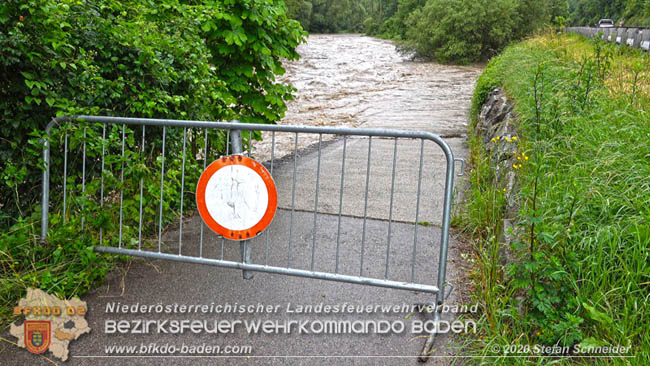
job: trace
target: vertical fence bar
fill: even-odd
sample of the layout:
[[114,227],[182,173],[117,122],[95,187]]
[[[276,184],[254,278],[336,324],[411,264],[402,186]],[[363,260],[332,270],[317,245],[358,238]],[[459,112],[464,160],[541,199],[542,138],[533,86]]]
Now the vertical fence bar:
[[445,298],[446,270],[449,234],[451,215],[452,196],[454,180],[454,158],[453,153],[449,146],[443,141],[441,140],[437,142],[444,151],[447,163],[445,182],[445,186],[443,214],[441,232],[441,240],[437,283],[439,290],[436,296],[436,303],[441,306]]
[[341,232],[342,208],[344,190],[345,172],[346,149],[347,147],[347,135],[344,135],[343,140],[342,165],[341,171],[340,192],[339,204],[338,221],[337,237],[336,252],[336,258],[335,273],[338,273],[339,267],[340,238]]
[[[142,230],[143,208],[143,177],[141,177],[140,182],[140,193],[139,212],[139,216],[138,239],[138,250],[141,250],[142,240]],[[143,159],[145,150],[145,125],[142,125],[142,134],[141,155],[141,159]]]
[[370,172],[371,162],[371,156],[372,136],[369,136],[368,145],[368,153],[366,177],[365,195],[364,206],[364,213],[362,235],[361,253],[360,264],[360,276],[363,276],[363,269],[365,249],[366,230],[367,218],[367,212],[369,189]]
[[385,278],[388,279],[390,258],[391,235],[392,233],[392,224],[393,206],[394,198],[395,180],[396,172],[397,152],[398,138],[395,138],[394,144],[393,159],[392,169],[391,188],[389,211],[388,233],[387,248],[386,255],[386,259]]
[[43,246],[47,240],[48,218],[49,212],[49,191],[50,169],[50,129],[54,122],[55,121],[51,121],[46,128],[46,137],[43,141],[43,157],[44,169],[42,173],[42,177],[41,220],[41,234],[40,241]]
[[66,216],[67,210],[67,204],[66,206],[67,200],[66,201],[67,195],[67,173],[68,143],[68,139],[67,130],[66,133],[64,140],[64,169],[63,192],[63,219],[64,225],[67,221],[67,214]]
[[[275,131],[272,131],[272,143],[271,156],[271,160],[270,171],[271,177],[273,177],[274,161],[275,139]],[[265,233],[266,237],[266,241],[265,260],[265,265],[268,265],[268,258],[269,254],[270,240],[269,236],[270,234],[268,228]]]
[[288,261],[287,268],[291,267],[291,254],[293,234],[294,217],[295,207],[295,199],[296,177],[297,158],[298,152],[297,154],[298,146],[298,132],[295,133],[294,154],[292,188],[292,198],[290,220],[290,228],[288,250]]
[[227,130],[226,135],[227,135],[226,144],[226,152],[225,154],[226,156],[229,155],[230,138],[230,130]]
[[[205,129],[204,142],[204,152],[203,171],[205,171],[207,166],[208,152],[208,129]],[[205,223],[201,219],[200,236],[200,240],[199,257],[203,257],[203,240]]]
[[248,157],[251,158],[252,154],[252,137],[253,131],[248,131],[248,138],[249,136],[248,145]]
[[163,204],[164,168],[165,155],[166,133],[166,128],[164,125],[163,128],[162,149],[161,170],[160,193],[159,218],[158,242],[158,252],[161,252],[162,236],[162,226],[163,208]]
[[[100,208],[103,208],[104,198],[104,178],[105,156],[105,147],[106,129],[106,125],[107,124],[103,123],[102,128],[102,148],[101,171],[101,177],[100,200]],[[103,228],[100,228],[100,246],[103,242]]]
[[81,223],[81,228],[82,232],[84,231],[85,219],[85,184],[86,162],[86,137],[87,129],[88,128],[84,127],[83,134],[82,160],[82,187],[81,210],[82,214]]
[[318,210],[319,190],[320,175],[321,157],[322,138],[322,134],[319,134],[318,153],[317,170],[316,185],[314,209],[313,232],[312,245],[312,249],[311,268],[312,272],[314,270],[315,252],[316,245],[317,223]]
[[122,239],[123,231],[122,227],[123,221],[123,207],[124,173],[124,169],[125,147],[125,132],[126,126],[124,123],[122,126],[122,135],[121,158],[121,173],[120,180],[121,184],[120,191],[120,200],[119,223],[119,236],[118,247],[121,248],[122,244]]
[[[231,130],[229,135],[230,137],[231,149],[231,153],[234,154],[239,154],[244,155],[244,151],[242,141],[242,135],[240,130]],[[240,121],[233,121],[231,122],[237,123]]]
[[418,183],[417,189],[416,208],[416,212],[414,233],[413,252],[412,257],[411,278],[411,282],[414,282],[415,264],[416,260],[417,242],[419,219],[420,198],[421,190],[421,185],[423,166],[424,140],[425,139],[421,139],[420,158],[419,164]]
[[184,127],[183,131],[183,135],[182,170],[181,186],[180,205],[179,240],[179,256],[182,252],[182,243],[183,221],[183,208],[184,192],[185,174],[186,152],[186,137],[187,127]]

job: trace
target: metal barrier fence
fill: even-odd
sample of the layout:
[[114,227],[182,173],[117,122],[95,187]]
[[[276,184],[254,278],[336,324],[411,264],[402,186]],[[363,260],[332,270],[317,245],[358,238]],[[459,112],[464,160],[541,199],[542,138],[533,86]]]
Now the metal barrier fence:
[[[51,151],[62,152],[63,178],[56,188],[63,194],[62,222],[73,216],[81,216],[81,226],[90,225],[86,210],[91,198],[98,200],[100,209],[109,205],[119,209],[119,217],[115,217],[118,233],[109,239],[103,228],[94,234],[99,244],[94,249],[99,252],[209,265],[242,270],[245,278],[251,278],[254,271],[423,292],[436,295],[436,304],[441,305],[445,299],[446,268],[454,175],[454,156],[448,144],[437,135],[425,132],[369,129],[268,125],[238,123],[86,116],[65,116],[54,119],[47,127],[48,140],[44,144],[43,157],[45,163],[42,192],[42,239],[47,240],[51,171]],[[209,238],[209,229],[201,222],[197,240],[184,240],[184,198],[190,187],[196,187],[196,168],[205,168],[212,156],[208,137],[218,133],[225,142],[225,149],[214,147],[214,160],[230,154],[254,154],[251,141],[252,133],[266,133],[266,143],[270,139],[270,158],[264,163],[276,181],[289,228],[287,242],[272,241],[268,230],[254,239],[240,242],[239,259],[227,258],[233,249],[223,237]],[[424,210],[422,202],[436,197],[421,197],[431,185],[423,176],[438,173],[427,168],[432,154],[430,146],[441,149],[444,157],[444,196],[440,205],[427,208],[427,212],[442,209],[440,247],[437,267],[430,259],[432,245],[420,243]],[[125,160],[145,154],[149,151],[155,155],[160,167],[148,167],[161,175],[158,187],[143,187],[142,178],[138,187],[125,188]],[[163,216],[166,201],[172,192],[165,192],[166,179],[178,180],[180,174],[180,196],[177,245],[166,238]],[[347,244],[342,249],[342,220],[349,216],[363,221],[358,251],[357,269],[353,272]],[[386,173],[390,175],[391,186],[386,190],[385,199],[369,198],[369,184],[380,163]],[[310,214],[311,248],[296,248],[296,223]],[[170,153],[170,149],[182,149],[180,167],[172,176],[167,176],[165,155]],[[302,138],[313,142],[311,148],[315,164],[302,164],[298,144]],[[370,225],[380,211],[388,214],[388,220],[381,220],[386,237],[380,243]],[[398,149],[400,154],[418,152],[413,165],[403,172],[397,168]],[[373,144],[391,144],[393,156],[373,159]],[[292,141],[293,148],[287,156],[277,159],[276,140]],[[346,174],[363,174],[365,169],[365,187],[346,186]],[[412,207],[399,208],[394,206],[394,197],[414,192]],[[325,151],[330,161],[340,159],[340,171],[321,172]],[[382,268],[365,269],[364,256],[384,256]],[[410,224],[413,236],[396,240],[394,232],[398,224]],[[314,186],[297,193],[297,176],[309,175]],[[68,176],[70,161],[73,156],[75,167],[82,166],[81,182]],[[270,255],[286,249],[286,263],[269,263]],[[73,130],[63,128],[61,139],[52,139],[54,127],[65,124],[76,126]],[[326,230],[335,234],[327,244],[317,240],[317,231]],[[113,150],[120,149],[109,161],[107,133],[114,138]],[[346,197],[361,195],[363,204],[348,206]],[[342,148],[333,152],[326,150],[330,140],[342,142]],[[135,204],[125,209],[125,189],[132,194]],[[408,258],[397,262],[392,258],[396,249],[401,253],[408,251]],[[392,266],[410,261],[409,267],[392,271]],[[76,146],[69,146],[69,133],[78,137]],[[119,176],[107,170],[108,163],[119,168]],[[202,142],[202,146],[189,152],[186,147]],[[416,181],[399,182],[409,173]],[[433,339],[432,334],[423,351],[428,352]],[[156,135],[156,143],[148,144],[147,137]],[[247,149],[241,140],[241,133],[247,137]],[[91,193],[88,187],[91,180],[96,187]],[[51,145],[56,141],[63,142],[55,149]],[[321,219],[328,216],[329,227]],[[399,273],[403,278],[394,278],[393,273]],[[281,177],[278,166],[285,167]],[[157,235],[150,227],[157,225]],[[173,146],[170,136],[176,135]],[[88,165],[95,166],[94,174]],[[151,235],[143,233],[147,227]],[[435,322],[440,319],[436,311]]]

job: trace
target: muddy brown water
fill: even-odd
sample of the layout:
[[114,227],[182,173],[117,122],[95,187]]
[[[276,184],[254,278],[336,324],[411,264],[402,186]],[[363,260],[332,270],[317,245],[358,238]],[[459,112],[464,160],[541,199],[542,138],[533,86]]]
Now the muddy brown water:
[[[285,63],[287,73],[278,79],[297,88],[294,100],[288,102],[288,110],[283,120],[278,124],[293,125],[355,127],[420,130],[441,134],[465,134],[468,118],[468,110],[473,89],[483,67],[477,66],[455,66],[413,61],[409,56],[400,54],[391,41],[353,34],[337,35],[312,35],[297,49],[301,56],[299,60]],[[275,157],[280,157],[291,153],[295,145],[291,135],[277,135]],[[264,134],[264,141],[255,144],[255,157],[263,161],[270,158],[271,134]],[[317,142],[317,136],[300,136],[299,149]]]

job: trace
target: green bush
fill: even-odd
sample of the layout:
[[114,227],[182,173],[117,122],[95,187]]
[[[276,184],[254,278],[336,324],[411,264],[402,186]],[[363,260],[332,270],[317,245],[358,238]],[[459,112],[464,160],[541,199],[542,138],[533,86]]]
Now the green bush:
[[[109,256],[96,256],[90,249],[101,239],[105,246],[119,243],[118,226],[121,221],[122,245],[132,248],[137,242],[139,205],[143,206],[145,221],[143,236],[149,236],[178,217],[181,199],[183,136],[188,135],[186,179],[195,182],[206,159],[225,151],[226,132],[213,130],[208,137],[211,156],[198,157],[205,141],[203,131],[167,128],[164,180],[165,199],[161,210],[159,204],[162,129],[147,128],[145,150],[141,143],[141,129],[99,125],[76,121],[56,127],[51,136],[50,227],[47,246],[38,243],[43,130],[53,117],[63,115],[101,115],[204,120],[239,120],[252,123],[272,123],[282,118],[294,88],[276,81],[276,76],[285,73],[281,61],[297,59],[296,47],[306,36],[298,22],[286,18],[284,2],[277,0],[220,0],[186,1],[182,0],[146,1],[7,0],[0,4],[0,233],[0,278],[3,318],[8,315],[6,311],[28,286],[39,287],[62,296],[84,293],[104,275],[112,260]],[[69,144],[66,213],[62,209],[64,135]],[[80,154],[84,141],[87,148],[85,190],[82,195],[82,160]],[[185,195],[183,201],[185,210],[193,209],[193,196]],[[121,155],[122,133],[125,137],[125,156]],[[141,183],[144,191],[141,203],[139,194]]]
[[513,39],[518,24],[516,20],[518,15],[516,4],[510,0],[498,0],[494,1],[482,0],[473,1],[459,0],[429,0],[422,9],[411,13],[407,21],[407,49],[414,51],[419,56],[433,59],[447,63],[454,62],[464,64],[476,61],[493,56]]
[[275,76],[284,72],[280,60],[298,58],[295,48],[304,35],[298,23],[287,19],[281,2],[274,0],[223,0],[188,2],[176,0],[154,1],[101,1],[9,0],[0,4],[0,95],[0,154],[2,161],[0,191],[3,228],[12,225],[15,217],[28,214],[29,208],[38,201],[38,191],[34,189],[40,182],[38,141],[32,138],[56,115],[87,114],[210,120],[237,118],[247,122],[265,123],[279,120],[286,110],[285,101],[291,97],[292,87],[275,82]]
[[464,64],[486,60],[497,54],[510,42],[521,39],[548,25],[559,26],[568,13],[568,4],[566,0],[535,1],[531,0],[498,0],[494,1],[480,0],[475,1],[463,0],[402,0],[398,1],[388,1],[390,12],[379,15],[373,14],[374,26],[365,28],[368,34],[405,41],[399,44],[405,53],[410,53],[419,58],[435,60],[440,62]]

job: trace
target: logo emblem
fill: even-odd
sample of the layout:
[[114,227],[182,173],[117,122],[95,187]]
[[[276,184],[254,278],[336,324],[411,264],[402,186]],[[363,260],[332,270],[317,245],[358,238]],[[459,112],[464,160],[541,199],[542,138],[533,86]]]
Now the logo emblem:
[[31,352],[37,354],[45,352],[49,347],[51,339],[51,321],[25,321],[24,323],[25,345],[26,349]]

